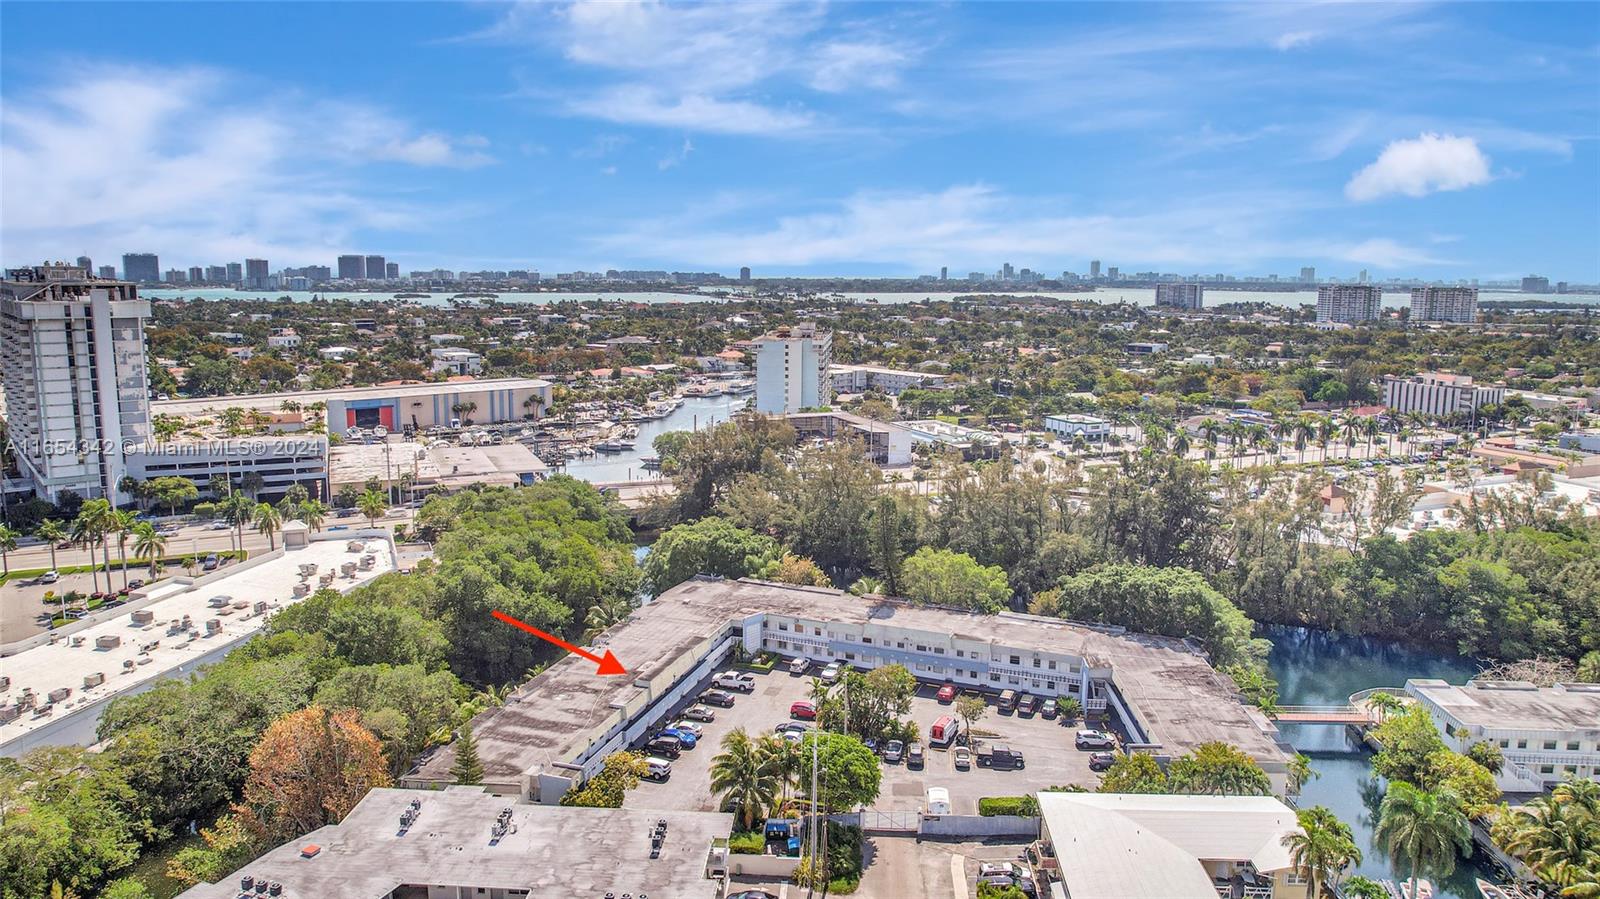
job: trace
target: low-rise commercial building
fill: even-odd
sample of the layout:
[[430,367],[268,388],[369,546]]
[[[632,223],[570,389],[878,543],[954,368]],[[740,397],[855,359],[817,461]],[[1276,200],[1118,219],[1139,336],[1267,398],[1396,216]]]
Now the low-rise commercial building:
[[313,497],[327,498],[328,455],[329,443],[324,434],[296,433],[205,439],[179,439],[125,448],[124,461],[127,472],[139,481],[164,477],[182,477],[192,481],[198,490],[207,491],[213,477],[226,477],[232,484],[241,485],[259,478],[258,497],[268,499],[280,496],[295,484],[303,485]]
[[1241,899],[1303,899],[1309,887],[1292,862],[1285,838],[1300,831],[1295,811],[1274,797],[1041,792],[1037,794],[1042,822],[1041,837],[1051,850],[1067,895],[1073,899],[1216,899],[1220,896]]
[[861,441],[868,459],[879,466],[899,466],[911,463],[913,447],[918,441],[914,431],[897,423],[879,421],[843,411],[813,413],[796,413],[784,416],[785,420],[794,427],[799,440],[817,439],[828,441],[849,437]]
[[452,375],[463,376],[477,375],[483,371],[483,357],[479,354],[465,349],[440,347],[431,351],[432,360],[431,369],[434,373],[446,372]]
[[1003,441],[993,433],[934,419],[898,422],[910,431],[915,441],[932,444],[960,452],[966,461],[996,457]]
[[408,426],[418,429],[450,426],[452,421],[485,424],[537,419],[550,404],[552,387],[549,381],[530,378],[500,378],[441,383],[433,382],[377,385],[362,387],[161,401],[152,404],[153,412],[191,418],[215,416],[230,407],[269,412],[281,409],[284,403],[298,404],[302,408],[323,403],[329,429],[339,432],[351,427],[372,428],[380,425],[394,432]]
[[665,899],[712,899],[722,895],[725,867],[712,842],[730,835],[734,816],[724,813],[514,805],[477,787],[453,787],[436,793],[384,788],[371,790],[343,819],[269,851],[215,884],[200,884],[179,895],[181,899],[232,899],[262,883],[262,895],[280,895],[286,899],[394,899],[513,899],[517,897],[661,897]]
[[1547,688],[1516,681],[1473,681],[1459,687],[1437,679],[1414,679],[1406,682],[1406,691],[1429,713],[1450,747],[1464,753],[1473,743],[1489,741],[1500,748],[1504,762],[1495,780],[1503,792],[1536,792],[1546,790],[1566,779],[1600,777],[1600,684],[1558,684]]
[[[1128,748],[1172,758],[1211,740],[1232,743],[1264,767],[1277,790],[1284,789],[1289,755],[1268,718],[1240,701],[1236,688],[1184,641],[1013,613],[990,615],[855,596],[833,589],[697,577],[665,592],[595,641],[596,652],[612,651],[629,669],[626,677],[595,677],[594,663],[570,655],[519,687],[503,705],[480,714],[471,724],[484,770],[483,783],[495,792],[550,804],[599,770],[607,754],[629,746],[653,729],[739,646],[752,655],[763,650],[822,663],[838,662],[866,670],[898,662],[920,679],[997,692],[1011,688],[1044,697],[1076,696],[1091,716],[1112,716],[1129,737]],[[402,779],[404,785],[424,787],[452,783],[453,750],[446,746]]]
[[1043,422],[1045,430],[1062,440],[1069,440],[1081,436],[1092,442],[1098,442],[1111,434],[1111,426],[1108,420],[1095,416],[1083,414],[1046,415]]
[[1501,403],[1506,395],[1503,387],[1475,385],[1471,376],[1437,372],[1425,372],[1408,378],[1388,375],[1383,378],[1383,401],[1388,408],[1403,414],[1418,413],[1442,418],[1454,415],[1470,415],[1482,406]]

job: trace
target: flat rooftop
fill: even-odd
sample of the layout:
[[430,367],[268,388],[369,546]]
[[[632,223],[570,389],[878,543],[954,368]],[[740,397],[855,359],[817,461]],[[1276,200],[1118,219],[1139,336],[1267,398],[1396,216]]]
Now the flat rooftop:
[[[30,687],[42,707],[53,690],[70,687],[69,697],[54,704],[53,714],[37,716],[30,710],[0,727],[0,754],[9,742],[77,711],[136,690],[163,676],[188,672],[200,660],[253,635],[263,627],[267,616],[254,611],[256,602],[267,602],[267,614],[298,601],[292,590],[301,581],[299,566],[316,563],[320,575],[367,554],[348,552],[346,539],[317,540],[250,567],[225,567],[218,579],[197,585],[182,584],[175,578],[158,582],[144,594],[154,599],[140,606],[137,594],[127,611],[84,628],[54,635],[55,641],[30,648],[0,660],[0,669],[11,681],[0,697],[0,707],[9,707]],[[374,567],[350,577],[337,576],[332,586],[344,592],[394,568],[388,541],[375,538],[359,538],[373,547]],[[86,688],[85,677],[103,673],[104,683]],[[224,607],[214,609],[209,602],[216,596],[232,597]],[[187,615],[194,627],[186,632],[172,629]],[[214,618],[220,622],[220,631],[207,635],[206,622]],[[134,616],[152,615],[149,624],[135,624]],[[116,638],[116,646],[100,647],[101,638]]]
[[[859,597],[833,589],[698,577],[666,591],[598,639],[595,647],[612,650],[628,669],[627,676],[595,677],[593,663],[568,654],[512,693],[504,705],[481,713],[472,724],[487,781],[512,783],[531,770],[573,761],[610,725],[619,722],[620,709],[643,693],[663,693],[672,685],[661,678],[683,669],[678,659],[730,625],[763,614],[812,618],[847,624],[900,627],[1017,649],[1031,649],[1078,656],[1092,669],[1112,671],[1111,680],[1162,752],[1177,755],[1209,740],[1231,743],[1264,763],[1284,761],[1271,723],[1238,700],[1234,686],[1180,640],[1156,636],[1112,633],[1059,620],[1007,613],[989,615],[911,605],[902,601]],[[449,783],[453,752],[448,745],[428,759],[410,779]]]
[[1551,687],[1539,687],[1530,683],[1511,681],[1472,681],[1464,686],[1457,686],[1438,679],[1414,679],[1407,681],[1405,690],[1424,702],[1438,707],[1465,725],[1495,730],[1550,731],[1559,732],[1584,731],[1600,732],[1600,684],[1561,684]]
[[[671,899],[718,896],[719,882],[704,878],[711,840],[729,836],[734,816],[724,813],[588,808],[514,804],[473,787],[452,787],[439,792],[381,788],[370,791],[340,823],[321,828],[264,854],[216,884],[200,884],[181,894],[181,899],[235,899],[243,875],[282,883],[282,899],[382,899],[405,885],[490,890],[527,890],[530,897],[630,895]],[[417,819],[409,828],[400,829],[400,816],[413,800],[421,801]],[[658,858],[651,858],[651,835],[661,820],[667,825]],[[511,813],[506,834],[495,840],[490,829],[507,807]]]
[[550,387],[550,382],[533,378],[499,378],[444,382],[423,382],[394,385],[382,385],[260,394],[206,397],[151,402],[151,414],[167,414],[189,417],[215,414],[229,407],[278,411],[284,401],[295,401],[302,405],[333,400],[348,401],[473,393],[483,391]]

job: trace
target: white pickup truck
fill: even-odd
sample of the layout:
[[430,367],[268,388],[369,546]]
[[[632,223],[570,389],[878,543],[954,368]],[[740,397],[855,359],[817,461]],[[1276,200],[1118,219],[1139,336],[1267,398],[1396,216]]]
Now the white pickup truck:
[[754,691],[756,684],[754,676],[746,672],[724,671],[716,675],[713,679],[713,686],[723,689],[729,689],[749,693]]

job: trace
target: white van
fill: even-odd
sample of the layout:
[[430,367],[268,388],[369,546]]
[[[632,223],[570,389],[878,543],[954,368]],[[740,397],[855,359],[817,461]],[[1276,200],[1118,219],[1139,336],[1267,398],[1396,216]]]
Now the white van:
[[804,657],[797,657],[788,664],[788,669],[791,674],[802,675],[810,668],[810,661]]
[[925,815],[950,815],[952,811],[948,789],[941,787],[929,787],[926,792],[926,800]]

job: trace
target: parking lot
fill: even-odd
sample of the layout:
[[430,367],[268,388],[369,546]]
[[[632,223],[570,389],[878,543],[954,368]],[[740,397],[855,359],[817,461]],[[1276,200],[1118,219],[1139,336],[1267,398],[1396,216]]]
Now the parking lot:
[[[994,770],[973,765],[969,770],[955,770],[951,751],[931,747],[924,741],[927,762],[922,770],[912,770],[904,763],[886,764],[876,811],[916,811],[924,805],[928,786],[948,788],[954,815],[975,815],[979,798],[987,796],[1013,796],[1031,793],[1045,787],[1075,784],[1093,788],[1100,777],[1088,768],[1089,753],[1074,749],[1073,737],[1078,725],[1065,725],[1062,719],[1047,720],[1036,714],[1028,717],[999,713],[991,698],[988,713],[974,725],[981,741],[1006,744],[1022,752],[1026,766],[1021,770]],[[717,720],[703,724],[704,732],[695,749],[686,751],[674,762],[671,778],[663,783],[645,781],[626,795],[625,807],[715,810],[717,802],[710,788],[709,767],[724,735],[741,726],[753,736],[772,732],[775,726],[789,720],[789,705],[808,695],[812,677],[791,675],[781,665],[773,673],[755,673],[756,689],[752,694],[736,693],[733,708],[714,708]],[[913,700],[911,715],[925,733],[940,715],[954,715],[954,707],[937,702],[935,686],[924,685]]]

